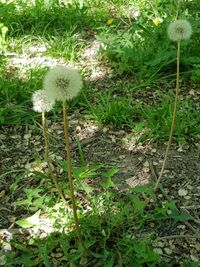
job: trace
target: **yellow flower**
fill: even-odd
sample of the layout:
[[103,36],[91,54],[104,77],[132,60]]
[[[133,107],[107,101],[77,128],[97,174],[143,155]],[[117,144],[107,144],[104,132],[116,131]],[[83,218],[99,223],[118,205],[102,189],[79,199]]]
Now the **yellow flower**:
[[108,19],[106,23],[107,25],[111,25],[113,23],[114,19],[113,18],[109,18],[111,19]]
[[157,26],[162,22],[162,20],[158,18],[157,18],[153,20],[154,25]]

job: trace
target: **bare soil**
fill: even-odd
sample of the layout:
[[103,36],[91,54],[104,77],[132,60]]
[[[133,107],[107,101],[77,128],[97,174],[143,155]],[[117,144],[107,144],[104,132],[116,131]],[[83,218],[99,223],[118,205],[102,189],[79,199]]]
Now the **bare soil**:
[[[174,262],[179,263],[185,260],[195,261],[199,261],[200,249],[199,241],[200,233],[200,207],[199,203],[200,191],[200,156],[199,143],[193,144],[185,144],[184,146],[172,145],[167,164],[162,181],[163,191],[158,190],[158,196],[161,202],[168,200],[174,200],[178,208],[189,213],[193,218],[188,224],[183,222],[173,225],[170,221],[168,225],[162,225],[156,230],[154,223],[150,224],[148,229],[144,229],[140,234],[141,236],[156,231],[158,237],[153,244],[154,248],[163,258],[167,262]],[[157,143],[152,144],[147,142],[137,144],[137,137],[130,132],[99,126],[93,122],[81,119],[73,115],[70,118],[70,128],[74,165],[79,165],[80,155],[77,144],[77,139],[79,138],[84,157],[85,162],[89,164],[94,163],[99,163],[104,165],[104,167],[115,167],[119,170],[113,177],[113,181],[120,192],[126,191],[137,185],[143,185],[152,181],[158,174],[160,170],[166,146],[165,144]],[[18,219],[22,218],[25,211],[22,207],[15,207],[14,202],[22,197],[24,188],[28,188],[38,182],[23,177],[23,171],[28,168],[33,167],[37,159],[43,157],[43,139],[41,133],[33,126],[2,126],[0,130],[1,185],[0,186],[0,229],[11,229],[16,227],[14,223]],[[52,140],[51,157],[57,159],[64,159],[64,154],[62,125],[57,123],[53,123],[49,121],[49,130]],[[36,167],[38,171],[46,168],[45,164]],[[20,178],[20,185],[14,183]]]

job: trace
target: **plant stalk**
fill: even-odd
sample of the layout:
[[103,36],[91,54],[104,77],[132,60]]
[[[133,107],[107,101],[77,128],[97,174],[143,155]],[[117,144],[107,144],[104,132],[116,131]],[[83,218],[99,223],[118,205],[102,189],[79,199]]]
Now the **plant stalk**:
[[179,93],[180,90],[179,85],[180,67],[180,41],[178,41],[177,44],[177,66],[176,83],[176,91],[174,103],[173,115],[170,132],[169,134],[169,138],[165,154],[161,170],[159,176],[157,180],[154,189],[154,191],[155,193],[158,187],[164,171],[168,155],[170,147],[172,140],[175,125],[177,109]]
[[73,213],[75,226],[77,233],[79,241],[85,250],[85,246],[82,239],[80,227],[79,225],[77,212],[76,199],[74,193],[74,189],[72,171],[71,150],[70,145],[68,127],[67,109],[67,105],[66,101],[63,101],[63,112],[64,128],[64,132],[66,151],[67,169],[69,185],[70,189],[70,197],[71,197]]
[[44,152],[44,158],[47,163],[49,175],[50,175],[57,190],[59,195],[66,204],[67,202],[62,191],[59,186],[58,183],[56,176],[53,173],[49,159],[49,143],[47,129],[45,116],[45,112],[42,112],[42,124],[44,140],[45,144]]

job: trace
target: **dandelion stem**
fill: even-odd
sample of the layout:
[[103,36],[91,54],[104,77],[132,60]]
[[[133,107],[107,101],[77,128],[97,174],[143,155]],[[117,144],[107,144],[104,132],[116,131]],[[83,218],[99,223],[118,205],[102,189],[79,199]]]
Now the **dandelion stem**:
[[75,225],[79,241],[85,250],[85,247],[82,239],[81,232],[78,220],[77,212],[76,199],[74,193],[74,189],[72,173],[71,151],[70,146],[69,136],[68,129],[67,107],[67,105],[66,101],[63,101],[63,111],[64,129],[64,133],[66,149],[67,170],[68,174],[68,178],[70,190],[70,197],[71,197],[73,213]]
[[174,103],[173,115],[170,132],[169,134],[169,138],[166,150],[165,155],[162,166],[159,177],[158,178],[156,184],[154,188],[154,193],[157,189],[163,174],[165,167],[169,151],[172,140],[174,128],[175,126],[176,117],[178,101],[179,91],[180,91],[179,86],[180,67],[180,41],[178,41],[177,44],[177,66],[176,83],[176,91]]
[[59,195],[66,204],[67,202],[65,198],[63,193],[58,184],[57,178],[56,177],[53,173],[49,159],[49,143],[47,131],[45,115],[45,112],[42,112],[42,124],[44,140],[45,142],[45,146],[44,150],[45,154],[44,156],[45,160],[47,163],[48,167],[48,171],[53,181],[53,183],[54,183]]

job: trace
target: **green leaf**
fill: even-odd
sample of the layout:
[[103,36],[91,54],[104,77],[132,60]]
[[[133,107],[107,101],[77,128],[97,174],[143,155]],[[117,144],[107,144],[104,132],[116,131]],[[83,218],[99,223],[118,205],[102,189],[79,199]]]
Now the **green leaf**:
[[49,176],[48,175],[41,172],[36,171],[32,172],[35,174],[34,179],[42,180],[43,179],[49,179]]
[[104,189],[108,189],[112,187],[115,187],[115,185],[111,178],[112,177],[107,177],[106,181],[102,184]]
[[35,214],[30,217],[28,217],[28,218],[16,221],[16,224],[22,227],[23,228],[28,228],[39,225],[39,220],[40,210],[38,210]]
[[192,218],[187,212],[183,211],[179,211],[176,209],[175,209],[171,211],[170,218],[174,219],[176,222],[181,221],[179,222],[184,222],[192,219]]
[[146,205],[145,201],[140,200],[138,196],[133,196],[132,200],[134,204],[134,208],[137,214],[138,213],[140,214],[143,213],[144,209]]
[[153,198],[154,200],[156,197],[153,191],[152,186],[150,183],[149,185],[141,186],[140,185],[133,188],[132,187],[132,191],[140,194],[146,194]]
[[45,244],[39,247],[41,256],[42,256],[45,266],[46,267],[50,267],[50,263],[47,249],[47,244]]
[[103,173],[102,175],[105,177],[111,177],[116,174],[119,170],[118,168],[114,167],[112,167],[112,168],[108,170],[108,171]]

